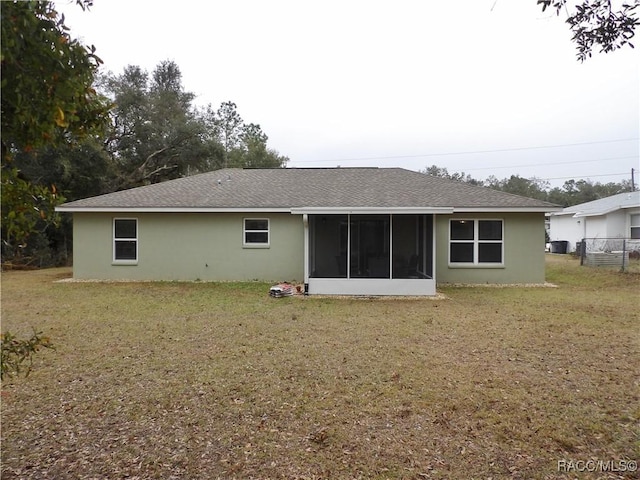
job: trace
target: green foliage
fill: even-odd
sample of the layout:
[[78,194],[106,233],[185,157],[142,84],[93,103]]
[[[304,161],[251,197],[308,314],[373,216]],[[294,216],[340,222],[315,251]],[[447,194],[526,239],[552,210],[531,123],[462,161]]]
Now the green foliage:
[[[27,152],[17,152],[11,162],[19,171],[19,176],[23,179],[32,179],[34,189],[44,189],[46,194],[52,192],[52,184],[56,189],[55,204],[63,201],[84,198],[112,191],[115,175],[115,171],[112,159],[105,150],[103,144],[94,137],[86,137],[73,145],[67,144],[47,146]],[[51,201],[47,210],[48,219],[54,221],[47,223],[40,218],[29,233],[25,248],[20,249],[20,257],[17,257],[3,245],[3,255],[6,260],[16,263],[43,266],[66,265],[69,259],[67,248],[71,246],[72,228],[71,216],[59,215],[52,210],[55,202]],[[24,208],[17,197],[13,202],[18,210]],[[8,197],[3,191],[3,200],[11,201]],[[3,234],[6,221],[10,220],[3,217]],[[25,190],[23,194],[35,193]]]
[[1,2],[2,24],[1,52],[2,74],[2,114],[1,118],[3,158],[13,149],[28,150],[63,139],[69,134],[86,135],[107,123],[108,104],[96,92],[92,86],[95,71],[101,62],[92,46],[88,48],[70,36],[63,17],[59,17],[50,1]]
[[3,262],[9,261],[19,264],[31,263],[33,259],[29,253],[28,249],[30,238],[37,236],[51,226],[56,226],[61,218],[54,210],[56,205],[65,199],[59,195],[55,186],[47,187],[47,186],[31,184],[21,176],[17,169],[5,165],[2,169],[1,189],[2,209],[1,225],[2,229],[2,254]]
[[262,130],[260,125],[252,123],[245,124],[242,118],[237,111],[237,107],[235,103],[229,101],[221,104],[221,106],[215,113],[211,114],[211,121],[216,138],[224,148],[224,167],[261,168],[278,168],[285,167],[289,159],[276,151],[267,147],[268,136]]
[[[42,336],[42,332],[34,332],[30,339],[20,340],[8,331],[0,335],[0,379],[4,380],[7,377],[16,376],[23,372],[28,377],[33,364],[33,355],[43,348],[55,349],[48,337]],[[26,362],[26,369],[23,367]]]
[[137,66],[128,66],[121,75],[110,74],[100,79],[101,87],[114,102],[113,117],[113,126],[107,145],[114,162],[117,178],[114,189],[123,189],[225,167],[283,167],[289,159],[267,147],[268,137],[257,124],[246,124],[238,112],[234,102],[223,102],[216,112],[210,105],[203,109],[197,109],[192,104],[194,95],[183,89],[180,69],[173,61],[160,62],[151,75]]
[[563,187],[550,189],[548,182],[535,178],[525,178],[515,175],[501,180],[492,175],[484,181],[475,179],[463,172],[451,174],[446,169],[433,165],[422,170],[422,173],[472,184],[527,197],[550,202],[565,207],[588,202],[628,191],[632,191],[633,187],[630,181],[623,181],[619,183],[610,182],[606,184],[596,183],[586,180],[569,180],[564,183]]
[[103,143],[92,137],[88,137],[72,145],[65,144],[49,146],[28,152],[20,152],[15,155],[12,162],[26,178],[33,179],[43,185],[56,185],[58,191],[69,201],[109,192],[113,187],[113,180],[116,174],[112,158],[105,149]]
[[593,183],[587,180],[572,180],[565,181],[562,188],[554,188],[548,192],[548,201],[564,206],[569,206],[584,203],[591,201],[625,192],[632,191],[631,181],[623,181],[619,183],[610,182],[605,184],[599,183]]
[[470,175],[463,172],[450,174],[446,168],[435,166],[437,165],[432,165],[421,172],[429,175],[453,180],[472,184],[477,185],[482,185],[483,182],[473,179]]
[[204,119],[192,104],[194,95],[183,89],[180,69],[173,61],[160,62],[151,76],[138,66],[128,66],[121,75],[110,74],[100,79],[101,87],[114,103],[112,128],[106,146],[114,161],[117,179],[113,188],[122,189],[179,177],[219,167],[221,163],[221,148],[207,127]]
[[[572,41],[576,43],[578,51],[577,56],[579,60],[583,61],[592,56],[593,49],[599,45],[601,53],[608,53],[627,45],[634,48],[631,40],[635,33],[635,29],[640,23],[636,17],[636,9],[640,4],[640,0],[635,0],[631,3],[623,3],[620,10],[614,12],[610,0],[585,0],[575,6],[575,12],[568,14],[567,21],[573,34]],[[557,15],[567,8],[567,0],[537,0],[537,4],[542,6],[543,12],[548,8],[554,8]]]
[[547,195],[546,188],[548,188],[548,183],[535,178],[527,179],[517,175],[513,175],[508,178],[499,180],[494,176],[489,177],[484,183],[485,186],[497,190],[537,199],[542,200],[547,200]]
[[[2,88],[1,107],[2,167],[2,260],[15,263],[30,262],[29,248],[37,248],[32,243],[46,243],[41,235],[48,227],[57,223],[54,207],[61,199],[54,182],[48,183],[34,182],[22,173],[14,162],[16,156],[47,147],[71,144],[80,138],[101,133],[108,120],[108,101],[97,94],[92,85],[100,60],[95,54],[95,47],[87,48],[70,36],[64,22],[50,1],[0,2],[2,36],[1,40]],[[83,9],[92,4],[90,0],[79,1]]]
[[228,167],[230,157],[233,151],[239,149],[241,144],[241,138],[244,122],[237,111],[237,107],[235,103],[228,101],[222,103],[220,107],[213,115],[212,122],[213,130],[215,135],[221,143],[224,149],[224,168]]
[[[211,108],[199,110],[193,106],[194,94],[183,90],[180,68],[172,61],[161,62],[150,75],[137,66],[128,66],[122,75],[96,76],[100,61],[93,46],[87,47],[71,37],[64,21],[50,1],[0,1],[2,28],[1,51],[2,85],[2,262],[31,265],[54,261],[57,241],[70,236],[70,224],[62,233],[53,231],[60,223],[53,207],[63,200],[60,192],[72,200],[211,170],[226,166],[281,167],[289,160],[266,146],[267,137],[256,124],[245,125],[231,102],[222,105],[221,112],[227,107],[228,123],[234,114],[236,123],[223,132]],[[92,5],[92,0],[75,0],[84,10]]]

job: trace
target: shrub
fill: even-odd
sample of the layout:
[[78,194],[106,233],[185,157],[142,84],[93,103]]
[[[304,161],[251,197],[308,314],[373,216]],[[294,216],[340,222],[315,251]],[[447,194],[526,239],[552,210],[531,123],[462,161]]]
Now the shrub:
[[[35,332],[29,340],[18,340],[10,331],[0,335],[1,344],[0,355],[0,380],[11,376],[18,375],[24,370],[25,377],[29,375],[33,362],[33,355],[39,351],[41,347],[53,349],[54,348],[48,337],[42,336],[42,332]],[[26,369],[22,366],[26,361]]]

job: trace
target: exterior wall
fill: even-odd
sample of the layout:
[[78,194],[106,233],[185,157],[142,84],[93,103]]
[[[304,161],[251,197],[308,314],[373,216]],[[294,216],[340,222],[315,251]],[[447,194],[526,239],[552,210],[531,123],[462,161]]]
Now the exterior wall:
[[552,215],[550,218],[550,231],[549,233],[550,241],[568,241],[568,252],[576,251],[576,242],[578,242],[585,237],[585,227],[586,218],[574,218],[572,213],[569,215]]
[[585,222],[585,231],[584,238],[597,238],[601,237],[604,238],[608,237],[607,230],[607,218],[605,215],[595,216],[584,217],[580,219]]
[[630,235],[630,214],[640,212],[640,209],[622,209],[603,215],[597,215],[585,217],[574,218],[573,215],[552,215],[550,219],[550,240],[567,240],[569,244],[568,252],[576,251],[576,242],[580,241],[584,238],[628,238]]
[[[186,213],[178,214],[146,213],[142,214],[74,213],[74,277],[80,279],[177,280],[228,281],[262,280],[267,281],[304,281],[304,230],[301,216],[281,213],[251,215],[231,213],[225,214]],[[544,213],[505,213],[501,214],[476,214],[436,215],[434,224],[436,241],[436,260],[435,277],[438,283],[544,283]],[[450,218],[477,219],[481,218],[502,219],[504,223],[504,267],[452,267],[448,265],[449,223]],[[118,265],[113,263],[113,218],[138,218],[138,265]],[[270,246],[266,248],[243,248],[243,221],[245,217],[270,219]]]
[[[436,266],[435,277],[438,284],[447,283],[501,283],[505,284],[520,283],[545,283],[545,230],[543,213],[512,213],[472,214],[440,215],[436,216]],[[504,266],[495,266],[453,267],[448,265],[449,233],[449,219],[502,219],[504,231]]]
[[[177,280],[230,281],[254,280],[277,281],[303,281],[303,226],[301,216],[287,213],[256,214],[160,213],[124,214],[94,213],[75,213],[73,218],[74,230],[74,277],[81,279]],[[138,265],[113,265],[113,218],[138,218]],[[270,218],[270,244],[268,248],[243,248],[243,218]]]
[[611,238],[629,237],[630,233],[628,225],[629,217],[627,211],[621,209],[610,213],[606,217],[606,237]]

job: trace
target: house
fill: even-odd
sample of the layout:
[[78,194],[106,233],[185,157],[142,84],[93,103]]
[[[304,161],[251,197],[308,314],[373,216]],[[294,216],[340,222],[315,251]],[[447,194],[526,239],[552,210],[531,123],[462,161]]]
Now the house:
[[550,214],[549,236],[551,241],[567,241],[567,252],[576,251],[576,244],[584,239],[616,239],[620,238],[640,239],[640,191],[622,193],[582,204],[572,206]]
[[308,294],[395,295],[434,295],[437,283],[544,283],[545,212],[556,209],[553,204],[398,168],[289,168],[285,169],[225,169],[62,204],[57,211],[73,213],[73,265],[75,279],[199,280],[208,281],[285,280],[302,282]]

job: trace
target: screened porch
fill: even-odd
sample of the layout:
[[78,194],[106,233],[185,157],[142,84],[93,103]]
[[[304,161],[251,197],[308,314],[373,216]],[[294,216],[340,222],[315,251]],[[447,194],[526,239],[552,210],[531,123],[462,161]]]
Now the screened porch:
[[374,295],[435,295],[433,214],[315,214],[308,215],[307,253],[308,293]]

